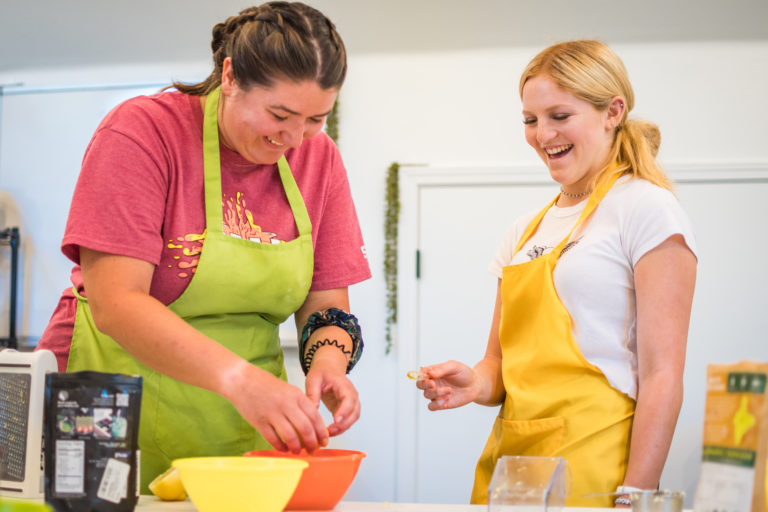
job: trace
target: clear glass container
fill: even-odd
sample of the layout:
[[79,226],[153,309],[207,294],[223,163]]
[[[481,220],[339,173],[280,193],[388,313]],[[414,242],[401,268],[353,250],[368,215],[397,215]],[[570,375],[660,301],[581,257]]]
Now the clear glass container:
[[566,460],[560,457],[503,456],[497,461],[488,491],[488,512],[557,512],[565,507],[565,501],[570,489],[570,477]]
[[683,508],[684,492],[667,490],[645,490],[643,491],[632,492],[629,496],[631,503],[633,512],[682,512]]

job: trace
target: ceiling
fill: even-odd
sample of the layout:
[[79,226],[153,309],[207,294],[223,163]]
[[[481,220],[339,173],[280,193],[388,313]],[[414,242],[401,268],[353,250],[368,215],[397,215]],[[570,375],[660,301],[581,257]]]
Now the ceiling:
[[[589,37],[602,39],[610,43],[739,40],[768,40],[768,0],[371,0],[305,0],[323,11],[336,23],[351,55],[375,52],[428,52],[463,49],[518,46],[539,46],[566,39]],[[0,0],[0,71],[176,61],[199,61],[210,58],[210,35],[213,24],[251,4],[246,0],[32,0],[22,1]]]

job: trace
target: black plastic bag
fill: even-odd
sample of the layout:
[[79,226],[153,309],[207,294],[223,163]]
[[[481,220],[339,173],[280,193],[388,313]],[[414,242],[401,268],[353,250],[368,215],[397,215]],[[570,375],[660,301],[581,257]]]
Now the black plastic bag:
[[138,500],[138,436],[142,383],[142,377],[87,371],[71,373],[51,373],[46,376],[45,403],[45,500],[58,512],[129,512],[134,510]]

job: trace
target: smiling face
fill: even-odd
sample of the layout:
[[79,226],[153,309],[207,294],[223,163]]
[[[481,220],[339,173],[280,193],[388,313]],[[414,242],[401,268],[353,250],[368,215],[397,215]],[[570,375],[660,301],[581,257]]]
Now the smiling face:
[[223,143],[249,161],[258,164],[274,164],[290,148],[298,148],[304,139],[312,137],[319,133],[332,109],[338,93],[338,89],[323,89],[314,81],[295,82],[277,79],[270,87],[254,86],[247,90],[240,87],[232,77],[231,65],[228,58],[224,63],[222,74],[221,95],[218,118],[220,135]]
[[591,104],[578,98],[562,89],[545,73],[529,79],[523,87],[522,100],[526,140],[537,152],[548,168],[553,179],[560,184],[566,192],[581,193],[587,190],[593,177],[603,169],[607,162],[614,136],[614,129],[623,111],[623,100],[617,97],[605,111],[599,111]]

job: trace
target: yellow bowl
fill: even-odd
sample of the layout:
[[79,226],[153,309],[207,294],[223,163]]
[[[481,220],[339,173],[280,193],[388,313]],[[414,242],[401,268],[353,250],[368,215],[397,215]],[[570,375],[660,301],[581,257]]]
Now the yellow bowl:
[[293,459],[252,457],[200,457],[173,460],[172,465],[178,469],[183,485],[191,500],[199,512],[280,512],[287,504],[298,483],[303,471],[309,464],[305,461]]

